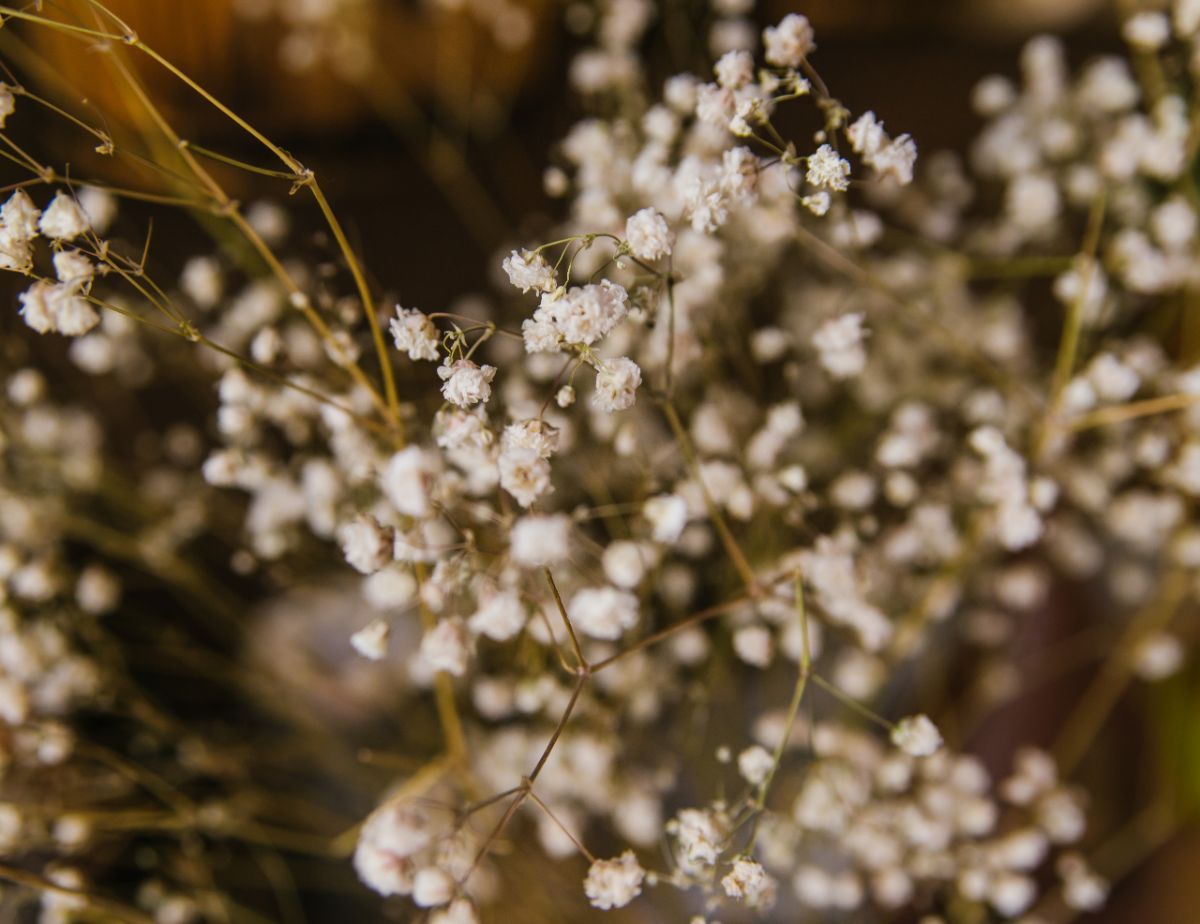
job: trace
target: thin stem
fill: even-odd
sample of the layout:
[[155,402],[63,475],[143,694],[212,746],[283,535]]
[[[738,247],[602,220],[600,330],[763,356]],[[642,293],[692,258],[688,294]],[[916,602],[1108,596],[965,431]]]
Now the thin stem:
[[1165,626],[1188,594],[1191,581],[1187,573],[1179,569],[1164,578],[1160,594],[1132,619],[1122,637],[1117,641],[1101,669],[1063,726],[1053,748],[1063,775],[1071,773],[1083,758],[1134,675],[1133,653],[1140,642]]
[[1033,445],[1033,458],[1039,458],[1045,450],[1061,410],[1064,393],[1073,373],[1076,362],[1087,300],[1097,272],[1095,257],[1099,244],[1106,204],[1105,196],[1100,194],[1092,205],[1081,251],[1084,258],[1078,292],[1068,307],[1059,344],[1048,402]]
[[260,167],[227,155],[206,148],[185,139],[182,146],[207,158],[242,170],[260,175],[297,182],[296,175],[292,172]]
[[673,405],[669,398],[664,398],[661,403],[668,421],[683,454],[701,490],[709,516],[718,532],[719,537],[743,583],[750,591],[752,596],[758,596],[759,590],[754,572],[732,533],[719,507],[715,502],[704,482],[697,455]]
[[[466,738],[456,704],[452,678],[444,671],[438,671],[434,677],[435,700],[444,739],[450,759],[460,764],[464,762],[468,752]],[[436,624],[436,618],[422,599],[419,608],[423,626],[427,631]],[[426,570],[423,563],[417,563],[414,569],[419,589],[426,579]]]
[[747,593],[735,598],[699,611],[680,621],[648,636],[603,660],[591,665],[591,673],[595,674],[614,663],[665,640],[679,632],[707,621],[751,602],[753,598]]
[[1152,398],[1134,402],[1107,407],[1091,412],[1076,419],[1068,425],[1071,430],[1078,431],[1120,423],[1148,416],[1188,409],[1200,403],[1200,394],[1181,393]]
[[305,174],[306,182],[336,240],[354,279],[369,325],[383,376],[386,396],[399,437],[400,444],[404,442],[403,423],[399,413],[399,402],[394,373],[373,300],[361,266],[335,214],[329,204],[313,172],[309,169]]
[[817,673],[811,673],[812,681],[844,705],[870,721],[889,731],[895,727],[893,723],[889,721],[862,703],[842,692],[830,682]]
[[596,858],[581,841],[555,814],[537,795],[531,787],[528,791],[528,796],[551,820],[568,838],[583,855],[592,863],[596,863]]
[[550,570],[547,566],[543,571],[552,592],[558,611],[567,630],[578,666],[578,671],[586,674],[590,668],[582,652],[580,644],[563,602],[561,595]]
[[580,676],[576,684],[562,716],[543,752],[528,778],[530,785],[534,782],[544,767],[561,735],[565,729],[567,723],[577,703],[579,697],[588,680],[588,676]]
[[811,657],[808,622],[801,575],[798,570],[795,578],[796,594],[796,607],[801,629],[802,647],[799,670],[784,726],[774,749],[770,770],[761,784],[753,803],[755,817],[749,840],[749,849],[753,849],[757,836],[758,824],[765,806],[768,793],[780,766],[799,714],[800,707],[811,671]]
[[51,880],[19,868],[5,864],[0,864],[0,879],[45,893],[76,899],[97,912],[112,916],[116,920],[138,924],[155,924],[155,919],[137,909],[116,901],[95,894],[58,885]]

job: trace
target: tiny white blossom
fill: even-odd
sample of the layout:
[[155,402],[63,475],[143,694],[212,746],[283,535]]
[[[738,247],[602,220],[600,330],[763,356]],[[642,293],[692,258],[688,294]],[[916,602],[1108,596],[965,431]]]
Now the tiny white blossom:
[[763,33],[763,41],[766,59],[769,63],[780,67],[797,68],[802,64],[806,56],[815,49],[813,29],[807,18],[802,15],[793,13],[785,16],[777,26],[766,28]]
[[830,194],[825,191],[820,191],[800,198],[801,204],[811,212],[819,217],[826,215],[829,211],[832,202]]
[[624,907],[640,894],[645,873],[632,850],[626,850],[621,856],[611,859],[596,860],[591,865],[584,883],[585,893],[593,906],[602,910]]
[[575,593],[568,604],[567,612],[575,626],[585,634],[598,639],[615,640],[638,623],[638,601],[633,594],[607,586],[583,589]]
[[64,250],[55,253],[52,258],[56,276],[63,284],[77,289],[84,287],[93,277],[95,269],[90,260],[83,254],[77,250]]
[[916,757],[927,757],[937,752],[942,745],[942,736],[934,724],[924,713],[901,719],[891,731],[891,740],[895,745],[909,755]]
[[73,285],[55,284],[45,280],[40,280],[19,296],[22,305],[20,312],[26,324],[40,333],[57,332],[67,336],[83,336],[100,323],[100,315],[86,299],[75,292]]
[[754,78],[754,59],[748,52],[735,50],[725,53],[717,62],[714,69],[718,82],[722,87],[734,90],[738,90],[750,84]]
[[502,266],[511,284],[525,293],[534,290],[550,293],[557,289],[558,284],[554,269],[545,259],[540,252],[523,251],[519,252],[514,250],[509,257],[504,259]]
[[380,484],[384,492],[399,513],[415,517],[426,517],[432,509],[430,493],[436,476],[440,471],[440,461],[435,454],[416,446],[409,446],[392,456],[381,475]]
[[647,261],[654,261],[670,254],[673,244],[673,237],[666,220],[658,211],[652,208],[646,208],[637,212],[628,219],[625,226],[625,237],[634,256]]
[[525,609],[518,595],[513,591],[503,591],[489,595],[483,600],[476,611],[470,618],[468,624],[472,631],[486,636],[492,640],[502,642],[512,638],[524,627],[526,619]]
[[390,629],[388,624],[382,619],[376,618],[361,629],[353,633],[350,640],[353,647],[359,654],[371,660],[380,660],[386,656]]
[[564,514],[536,515],[521,517],[514,524],[510,533],[511,554],[516,563],[529,567],[540,567],[564,560],[568,555],[571,521]]
[[120,599],[121,585],[117,577],[105,568],[94,565],[86,568],[80,575],[76,585],[76,600],[83,611],[96,615],[107,613],[115,609]]
[[97,234],[103,234],[111,225],[117,216],[118,210],[117,197],[107,190],[92,186],[86,186],[78,191],[78,200],[87,217],[90,228]]
[[743,900],[750,908],[762,908],[770,906],[774,902],[776,887],[774,880],[768,875],[761,864],[747,857],[740,857],[734,861],[732,869],[721,881],[724,892],[729,897]]
[[685,499],[677,495],[661,495],[648,499],[643,508],[643,514],[652,526],[653,537],[656,542],[672,545],[678,540],[689,519],[688,505]]
[[446,400],[455,405],[464,408],[487,402],[491,394],[491,383],[497,371],[495,367],[488,365],[480,366],[468,359],[460,359],[452,363],[449,356],[438,369],[438,375],[443,380],[442,393]]
[[427,867],[418,871],[414,877],[413,900],[417,906],[426,908],[444,905],[453,897],[456,886],[454,879],[449,873],[439,867]]
[[224,291],[224,279],[219,261],[211,256],[196,256],[187,260],[180,274],[179,284],[184,293],[203,309],[212,309],[219,301]]
[[594,405],[606,411],[624,410],[633,406],[636,401],[636,390],[641,383],[641,370],[634,361],[626,357],[603,361],[597,371],[596,385],[592,400]]
[[825,322],[814,334],[812,340],[822,366],[834,377],[840,379],[850,378],[862,372],[866,362],[866,353],[862,346],[865,335],[862,313],[849,313]]
[[541,496],[551,490],[551,470],[549,462],[536,450],[528,447],[518,446],[502,450],[499,459],[500,484],[507,491],[524,507],[529,507]]
[[897,137],[875,154],[869,163],[876,171],[880,178],[891,177],[901,185],[907,185],[912,182],[917,153],[916,144],[910,136],[906,134]]
[[397,348],[414,360],[437,360],[439,353],[439,339],[437,329],[431,320],[422,312],[416,309],[406,309],[396,305],[396,316],[390,320],[389,329]]
[[1141,679],[1153,682],[1162,680],[1178,672],[1184,662],[1184,652],[1183,645],[1177,637],[1164,632],[1158,632],[1150,635],[1139,642],[1132,653],[1135,671]]
[[465,673],[471,654],[471,643],[470,636],[462,619],[457,617],[450,617],[442,620],[424,633],[420,645],[419,652],[422,659],[434,670],[444,671],[454,676],[461,676]]
[[1136,14],[1125,21],[1122,26],[1122,34],[1126,41],[1137,48],[1146,51],[1156,51],[1165,45],[1170,39],[1170,21],[1164,13],[1153,11],[1145,11]]
[[727,831],[722,818],[710,811],[688,808],[680,811],[668,830],[673,830],[680,848],[679,861],[681,868],[687,873],[698,874],[717,862]]
[[774,766],[774,760],[772,754],[760,745],[754,745],[740,752],[737,761],[739,772],[744,779],[752,785],[757,786],[766,781]]
[[815,187],[838,191],[845,191],[849,185],[850,164],[843,158],[828,144],[822,144],[814,153],[807,158],[806,181]]
[[343,553],[348,563],[362,574],[370,574],[381,569],[393,560],[394,533],[391,528],[382,526],[374,517],[367,515],[360,515],[343,527],[341,537]]
[[558,449],[560,433],[559,429],[539,418],[532,418],[511,424],[505,428],[501,439],[502,451],[510,451],[518,448],[531,449],[543,458],[548,458]]
[[82,296],[71,291],[65,285],[55,299],[57,315],[56,321],[58,332],[69,337],[81,337],[95,328],[102,321],[99,312]]
[[755,667],[766,668],[770,664],[773,653],[773,645],[771,633],[765,626],[757,625],[742,626],[734,633],[733,640],[734,651],[741,660]]
[[38,226],[42,233],[53,240],[71,240],[86,232],[89,228],[87,216],[74,198],[60,191],[42,214]]

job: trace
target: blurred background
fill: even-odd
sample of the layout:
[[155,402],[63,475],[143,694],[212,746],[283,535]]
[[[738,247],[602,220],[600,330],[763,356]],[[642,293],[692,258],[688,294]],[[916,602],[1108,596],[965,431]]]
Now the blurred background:
[[[371,275],[374,288],[403,303],[438,311],[472,291],[488,291],[498,254],[552,224],[557,204],[544,190],[543,173],[557,139],[587,110],[568,84],[568,68],[592,17],[591,7],[536,0],[110,0],[111,9],[147,43],[316,172]],[[1062,35],[1073,64],[1118,47],[1118,10],[1103,0],[765,0],[754,15],[762,25],[795,10],[811,18],[819,46],[814,62],[831,90],[854,112],[871,107],[896,131],[910,132],[924,154],[943,148],[963,151],[981,124],[968,103],[975,81],[989,73],[1013,74],[1023,41],[1044,30]],[[1195,676],[1129,695],[1079,775],[1101,806],[1130,806],[1145,788],[1182,774],[1182,786],[1200,791],[1200,759],[1196,757],[1200,710]],[[113,137],[153,135],[104,56],[85,40],[16,25],[3,29],[0,54],[13,75],[72,112],[100,112]],[[1200,915],[1200,838],[1195,825],[1169,839],[1115,888],[1108,908],[1093,919],[1108,924],[1197,924]],[[1006,767],[1019,740],[1046,744],[1089,680],[1089,669],[1065,665],[1054,680],[987,719],[968,746],[995,767]],[[234,157],[277,170],[260,147],[149,61],[135,59],[146,85],[182,136]],[[654,31],[646,60],[652,83],[706,59],[703,5],[698,0],[660,0],[658,11],[674,28]],[[42,152],[69,152],[77,174],[129,186],[146,180],[133,165],[94,154],[91,139],[60,120],[46,118],[19,126]],[[1087,596],[1068,587],[1050,601],[1038,645],[1068,636],[1087,622]],[[217,166],[213,168],[234,198],[286,199],[289,182]],[[204,228],[156,229],[156,258],[167,264],[172,247],[189,254]],[[623,920],[644,920],[634,907]],[[86,100],[70,87],[89,87]]]

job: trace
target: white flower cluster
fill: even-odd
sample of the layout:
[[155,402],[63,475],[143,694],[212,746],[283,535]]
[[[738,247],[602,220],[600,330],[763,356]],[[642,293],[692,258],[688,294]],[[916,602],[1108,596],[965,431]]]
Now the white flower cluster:
[[[96,269],[89,257],[79,250],[56,249],[52,259],[57,280],[39,279],[20,296],[21,315],[26,324],[40,334],[55,332],[71,337],[80,337],[99,325],[100,314],[88,298]],[[23,189],[17,189],[0,208],[0,268],[29,274],[33,271],[34,243],[40,235],[58,248],[88,232],[91,226],[83,207],[69,193],[59,192],[43,211],[39,211]]]

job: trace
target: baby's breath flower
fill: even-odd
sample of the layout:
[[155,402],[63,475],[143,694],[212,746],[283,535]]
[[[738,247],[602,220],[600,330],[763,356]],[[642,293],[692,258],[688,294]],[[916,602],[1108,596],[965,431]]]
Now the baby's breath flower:
[[89,230],[89,224],[85,213],[73,197],[60,191],[42,214],[38,226],[40,231],[48,238],[58,241],[67,241],[72,240]]
[[77,602],[83,611],[96,615],[107,613],[116,608],[121,596],[121,583],[114,574],[101,566],[93,565],[88,567],[80,574],[75,593]]
[[892,742],[907,754],[916,757],[927,757],[937,752],[942,747],[942,737],[934,723],[925,715],[919,714],[901,719],[892,730],[891,735]]
[[370,574],[381,569],[393,559],[394,531],[390,528],[382,526],[375,518],[369,515],[360,515],[343,527],[341,538],[344,556],[349,564],[361,573]]
[[354,857],[354,866],[361,880],[381,895],[411,894],[415,872],[412,858],[426,848],[433,840],[436,834],[434,821],[424,809],[410,802],[399,801],[385,804],[378,808],[368,817],[361,830]]
[[844,191],[849,187],[848,179],[850,172],[850,165],[845,159],[840,157],[830,145],[822,144],[814,153],[807,158],[806,181],[814,186],[835,191]]
[[548,458],[558,449],[560,433],[558,429],[540,418],[534,418],[510,424],[505,429],[501,439],[502,452],[520,448],[531,449],[543,458]]
[[405,353],[413,360],[436,360],[439,355],[439,338],[437,329],[431,320],[422,312],[416,309],[405,309],[397,304],[395,317],[390,320],[389,328],[397,349]]
[[78,190],[78,201],[85,213],[91,230],[97,234],[105,233],[117,217],[118,209],[117,198],[107,190],[93,186],[85,186]]
[[527,567],[539,567],[555,563],[566,558],[568,554],[571,525],[570,519],[562,514],[547,515],[529,515],[516,520],[510,533],[511,553],[514,561]]
[[427,867],[418,871],[414,877],[413,900],[418,906],[428,908],[446,904],[453,897],[456,887],[453,877],[445,870],[435,867]]
[[842,379],[854,377],[863,371],[866,361],[866,354],[863,348],[865,333],[862,313],[849,313],[825,322],[813,336],[812,340],[822,366],[835,378]]
[[677,495],[661,495],[648,499],[643,508],[643,514],[650,523],[655,541],[672,546],[679,538],[689,519],[688,505],[685,499]]
[[722,888],[727,896],[741,900],[750,908],[768,908],[775,902],[776,883],[766,872],[761,864],[747,857],[739,857],[734,862],[731,870],[721,881]]
[[502,266],[511,284],[525,293],[534,290],[550,293],[559,288],[554,269],[545,259],[540,252],[522,251],[514,251],[503,261]]
[[733,90],[739,90],[751,83],[754,78],[754,64],[753,57],[745,51],[729,51],[718,60],[714,68],[719,83],[722,87]]
[[1170,22],[1166,14],[1156,11],[1145,11],[1136,14],[1125,21],[1122,26],[1122,35],[1130,44],[1144,51],[1157,51],[1170,40]]
[[630,593],[607,586],[583,589],[575,593],[568,605],[567,612],[577,628],[585,634],[595,638],[609,640],[617,639],[636,624],[638,619],[638,599]]
[[27,273],[32,269],[33,261],[33,248],[31,242],[14,236],[8,229],[0,225],[0,269],[15,271],[21,273]]
[[673,244],[673,236],[665,219],[658,211],[652,208],[647,208],[639,211],[627,220],[625,228],[625,237],[634,256],[647,261],[654,261],[670,254]]
[[39,220],[41,214],[28,195],[23,189],[17,189],[0,208],[0,228],[15,241],[29,242],[38,235]]
[[200,307],[207,310],[217,305],[224,293],[224,280],[219,260],[209,256],[194,256],[185,263],[179,279],[180,289]]
[[1138,676],[1147,681],[1158,681],[1169,677],[1178,672],[1184,660],[1184,649],[1178,638],[1165,632],[1153,633],[1140,642],[1133,651],[1133,663]]
[[409,446],[392,456],[385,467],[380,479],[382,489],[397,511],[408,516],[419,517],[427,516],[432,509],[431,492],[434,480],[441,468],[440,461],[435,454],[416,446]]
[[75,287],[61,283],[57,284],[44,280],[40,280],[19,296],[22,305],[21,314],[27,325],[40,333],[57,332],[67,336],[83,336],[100,323],[99,313],[87,300],[73,291]]
[[750,625],[739,628],[735,633],[733,639],[734,650],[738,657],[745,662],[759,668],[765,668],[769,666],[773,655],[773,640],[770,632],[766,627],[759,625]]
[[460,359],[452,362],[448,356],[438,370],[438,375],[443,380],[442,393],[445,399],[458,407],[467,408],[487,402],[491,394],[491,383],[497,371],[495,367],[488,365],[480,366],[468,359]]
[[524,507],[529,507],[551,489],[551,470],[549,462],[537,450],[524,446],[514,446],[501,451],[499,458],[499,477],[501,486],[512,495]]
[[57,311],[54,305],[53,298],[56,288],[54,284],[45,280],[40,280],[18,296],[21,303],[20,313],[25,323],[36,332],[44,334],[57,329]]
[[377,617],[361,629],[352,634],[350,641],[354,649],[361,655],[371,660],[380,660],[386,656],[390,629],[388,623]]
[[596,385],[592,400],[593,404],[601,409],[609,412],[628,409],[636,403],[636,390],[641,383],[641,370],[631,359],[624,357],[616,359],[603,361],[597,370]]
[[513,638],[524,627],[526,619],[525,610],[518,595],[512,591],[502,591],[486,597],[469,620],[468,625],[472,631],[499,642]]
[[84,287],[93,277],[95,269],[90,260],[83,254],[76,250],[60,250],[53,255],[53,263],[57,277],[64,285],[80,288]]
[[685,808],[679,812],[668,828],[674,834],[680,849],[679,862],[682,869],[689,874],[700,874],[707,868],[716,864],[727,833],[725,819],[713,811],[690,808]]
[[825,191],[820,191],[801,198],[801,204],[815,215],[819,216],[823,216],[828,213],[832,202],[830,194]]
[[762,34],[766,60],[771,64],[781,67],[798,68],[804,60],[815,48],[813,29],[807,18],[799,14],[792,13],[785,16],[778,25],[766,28]]
[[628,850],[616,858],[593,861],[584,883],[585,893],[593,906],[602,910],[624,907],[640,894],[645,874],[632,850]]
[[738,755],[737,762],[739,772],[744,779],[753,786],[757,786],[761,784],[768,778],[774,765],[774,760],[770,752],[765,748],[759,745],[755,745],[744,750]]
[[456,617],[450,617],[440,621],[423,635],[419,650],[420,656],[431,669],[438,671],[444,671],[454,676],[462,676],[466,671],[468,662],[472,653],[470,637],[463,619]]

